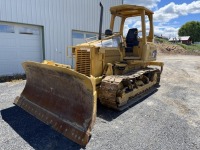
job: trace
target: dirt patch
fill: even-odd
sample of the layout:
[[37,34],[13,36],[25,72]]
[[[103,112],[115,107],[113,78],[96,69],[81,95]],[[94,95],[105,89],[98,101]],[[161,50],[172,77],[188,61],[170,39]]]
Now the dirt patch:
[[[187,45],[181,44],[185,47],[182,47],[180,44],[176,43],[171,43],[167,41],[163,41],[155,40],[155,43],[157,47],[158,53],[168,54],[172,54],[172,55],[176,54],[187,55],[200,55],[200,48],[199,50],[197,46],[197,50],[192,49],[195,47],[191,45]],[[185,48],[186,47],[188,48]]]
[[186,54],[187,52],[185,49],[180,46],[175,44],[165,43],[157,43],[156,46],[157,44],[157,48],[160,53],[175,54]]

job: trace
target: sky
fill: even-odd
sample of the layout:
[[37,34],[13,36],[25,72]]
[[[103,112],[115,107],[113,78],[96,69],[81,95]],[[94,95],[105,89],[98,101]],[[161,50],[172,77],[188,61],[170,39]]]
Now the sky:
[[[154,34],[160,36],[164,36],[168,38],[173,37],[177,37],[179,28],[187,22],[190,21],[200,21],[200,0],[193,1],[191,0],[124,0],[124,4],[129,4],[145,6],[154,12]],[[125,32],[127,32],[129,28],[135,27],[140,28],[140,22],[137,18],[135,19],[130,18],[126,20],[125,25]],[[147,24],[147,29],[148,27],[148,22]]]

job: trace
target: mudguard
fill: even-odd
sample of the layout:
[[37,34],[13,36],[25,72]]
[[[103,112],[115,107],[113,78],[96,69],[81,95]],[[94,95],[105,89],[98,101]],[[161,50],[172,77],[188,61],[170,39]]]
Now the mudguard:
[[89,77],[79,73],[71,69],[65,67],[45,64],[46,63],[29,62],[25,62],[22,64],[26,73],[27,81],[24,89],[20,96],[15,99],[14,103],[25,110],[29,113],[59,132],[71,140],[83,146],[87,144],[90,138],[91,134],[90,132],[94,124],[96,116],[96,102],[97,96],[95,87],[95,81],[93,77]]

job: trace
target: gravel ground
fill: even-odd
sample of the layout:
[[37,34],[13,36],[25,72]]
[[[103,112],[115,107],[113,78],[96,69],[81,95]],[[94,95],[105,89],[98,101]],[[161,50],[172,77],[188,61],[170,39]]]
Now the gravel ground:
[[[200,76],[200,56],[166,56],[162,55],[158,58],[165,63],[164,69],[161,80],[161,86],[158,91],[141,102],[123,112],[118,112],[108,109],[101,105],[98,105],[98,110],[96,123],[92,132],[93,135],[90,141],[86,147],[87,150],[102,149],[119,150],[140,149],[155,149],[172,150],[176,149],[185,150],[200,149]],[[19,81],[15,82],[0,83],[0,150],[17,149],[23,150],[30,149],[44,150],[59,149],[82,149],[80,146],[72,142],[49,127],[36,119],[21,109],[12,104],[14,98],[20,94],[24,87],[26,81]]]

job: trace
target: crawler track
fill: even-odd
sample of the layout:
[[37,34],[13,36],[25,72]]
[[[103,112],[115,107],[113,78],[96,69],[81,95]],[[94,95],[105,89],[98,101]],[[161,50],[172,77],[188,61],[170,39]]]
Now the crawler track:
[[100,87],[99,96],[100,101],[102,104],[107,106],[121,111],[134,104],[134,103],[147,96],[156,90],[156,86],[160,85],[159,84],[160,78],[160,74],[161,74],[160,70],[153,68],[145,68],[147,69],[139,70],[135,70],[126,74],[122,75],[115,75],[107,76],[103,79]]

